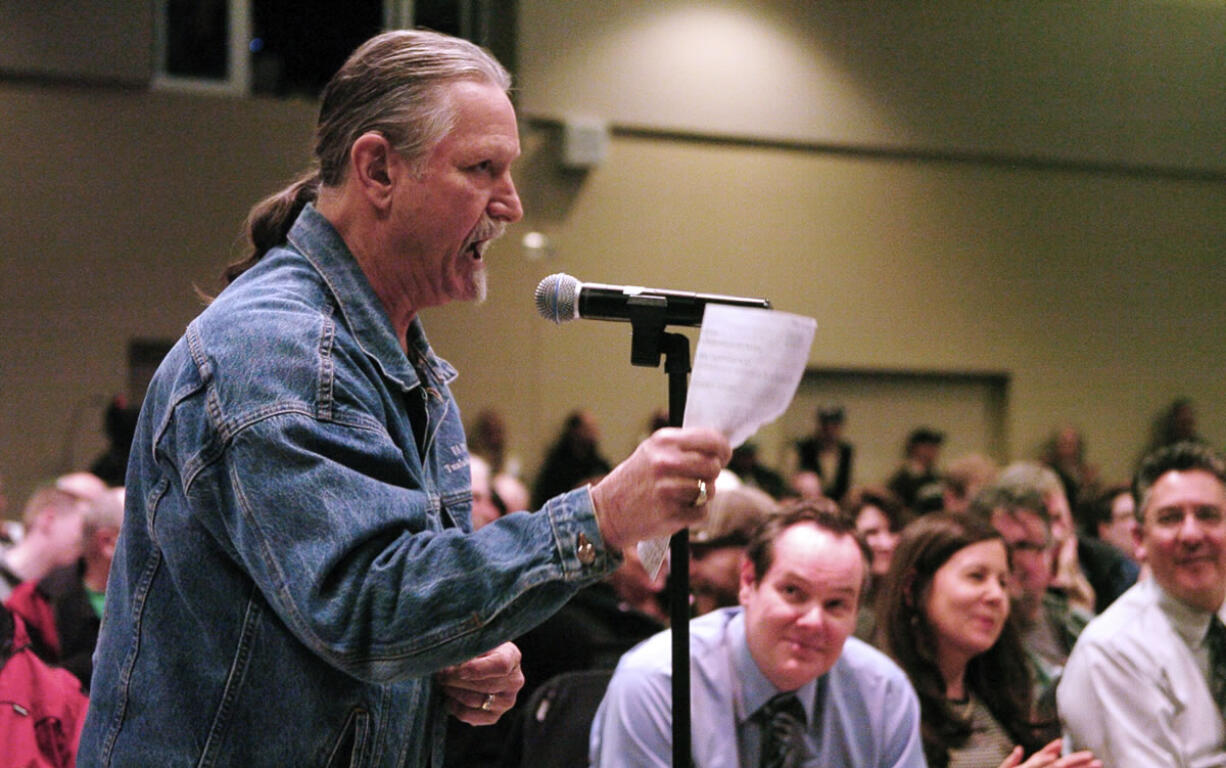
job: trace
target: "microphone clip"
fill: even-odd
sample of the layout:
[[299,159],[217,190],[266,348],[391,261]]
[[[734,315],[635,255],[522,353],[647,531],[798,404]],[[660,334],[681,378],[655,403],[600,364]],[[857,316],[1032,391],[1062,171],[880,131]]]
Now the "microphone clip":
[[632,327],[631,358],[632,365],[655,368],[659,366],[662,352],[661,345],[667,321],[668,300],[664,297],[656,295],[638,295],[627,298],[628,313]]

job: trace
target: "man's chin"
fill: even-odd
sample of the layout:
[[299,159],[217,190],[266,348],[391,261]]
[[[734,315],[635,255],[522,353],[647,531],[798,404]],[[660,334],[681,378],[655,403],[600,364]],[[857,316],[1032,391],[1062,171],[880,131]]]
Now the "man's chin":
[[451,295],[453,299],[478,304],[484,303],[488,295],[488,286],[486,274],[484,270],[472,272],[468,279],[456,285]]
[[785,691],[796,689],[828,672],[837,658],[833,660],[827,659],[807,658],[803,660],[791,657],[777,669],[774,676],[770,678],[776,686]]

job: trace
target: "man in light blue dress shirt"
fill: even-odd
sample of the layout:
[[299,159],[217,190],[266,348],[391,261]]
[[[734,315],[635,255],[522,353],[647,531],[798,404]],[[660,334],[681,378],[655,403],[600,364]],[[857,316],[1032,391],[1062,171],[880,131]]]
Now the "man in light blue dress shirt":
[[[924,767],[918,700],[903,671],[881,653],[851,636],[866,573],[866,558],[847,521],[803,503],[771,518],[751,540],[741,574],[740,607],[722,609],[691,621],[692,750],[695,768],[755,768],[760,764],[765,727],[760,709],[781,693],[794,692],[804,710],[805,724],[799,765],[855,768]],[[592,725],[590,756],[593,768],[670,766],[671,759],[671,636],[667,631],[649,639],[622,657]]]

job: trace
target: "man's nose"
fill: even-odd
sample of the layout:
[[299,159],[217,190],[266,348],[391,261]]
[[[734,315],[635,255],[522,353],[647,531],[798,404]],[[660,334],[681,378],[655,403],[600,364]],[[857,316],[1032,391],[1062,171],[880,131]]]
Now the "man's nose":
[[1195,543],[1200,541],[1204,536],[1204,529],[1202,524],[1194,513],[1189,512],[1184,515],[1178,530],[1179,537],[1182,541]]
[[517,222],[523,218],[522,204],[511,176],[508,171],[500,181],[490,201],[489,208],[489,215],[496,220],[510,224]]
[[824,624],[827,615],[820,604],[803,609],[796,623],[802,626],[811,629],[820,629]]

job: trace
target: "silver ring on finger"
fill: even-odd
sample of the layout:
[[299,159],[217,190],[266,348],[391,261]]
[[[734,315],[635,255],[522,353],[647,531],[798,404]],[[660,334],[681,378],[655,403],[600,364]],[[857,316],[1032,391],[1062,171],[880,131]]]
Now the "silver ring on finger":
[[492,709],[493,704],[495,700],[495,694],[489,693],[480,707],[481,711],[490,712]]

